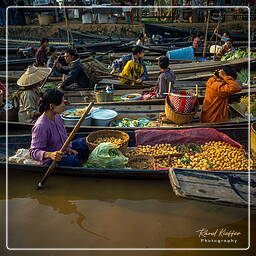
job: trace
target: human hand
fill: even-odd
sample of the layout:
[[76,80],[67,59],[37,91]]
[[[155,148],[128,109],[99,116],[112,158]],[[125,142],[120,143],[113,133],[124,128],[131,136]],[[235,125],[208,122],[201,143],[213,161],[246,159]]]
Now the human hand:
[[114,74],[115,70],[114,68],[113,68],[110,73],[110,74]]
[[62,90],[63,90],[62,87],[63,87],[63,83],[59,83],[57,86],[57,89]]
[[79,153],[77,151],[69,147],[67,149],[68,154],[71,155],[76,155]]
[[141,84],[142,82],[142,80],[141,79],[137,79],[136,82],[137,84]]
[[63,158],[64,154],[64,153],[60,151],[57,151],[53,152],[45,152],[44,154],[44,158],[48,158],[54,161],[57,161],[58,162]]
[[223,69],[222,69],[218,71],[219,77],[222,78],[226,76],[227,76],[227,75]]
[[61,65],[62,66],[58,61],[55,61],[53,67],[56,67],[57,69],[61,69]]

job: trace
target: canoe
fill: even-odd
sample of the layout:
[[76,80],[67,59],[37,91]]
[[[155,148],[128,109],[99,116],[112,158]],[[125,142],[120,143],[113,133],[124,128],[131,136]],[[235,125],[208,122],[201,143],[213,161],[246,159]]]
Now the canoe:
[[[53,173],[54,174],[81,176],[105,177],[116,178],[130,178],[137,179],[141,178],[146,179],[168,179],[168,170],[148,170],[126,169],[112,169],[94,168],[72,167],[56,167]],[[31,135],[8,135],[8,156],[14,155],[18,148],[29,148],[31,140]],[[224,133],[243,145],[247,147],[248,139],[248,128],[220,128],[216,130]],[[26,171],[31,172],[45,172],[47,168],[42,166],[34,165],[29,165],[12,163],[8,162],[8,170]],[[2,171],[5,170],[6,162],[5,163],[6,143],[6,136],[0,136],[0,157],[2,161],[0,161],[0,167]],[[131,147],[135,146],[136,141],[135,138],[135,131],[127,131],[130,137],[129,145],[127,146]],[[77,137],[83,137],[88,136],[89,132],[85,133],[81,133],[77,134]]]
[[[180,38],[179,42],[180,41],[184,41],[184,37],[196,36],[195,35],[196,32],[194,32],[191,30],[182,29],[178,29],[174,26],[166,25],[161,25],[149,23],[144,23],[145,28],[145,32],[149,35],[153,35],[153,34],[157,35],[158,34],[164,36],[162,37]],[[235,41],[244,41],[248,40],[248,35],[246,34],[242,34],[234,33],[229,36]],[[207,34],[209,38],[210,37],[213,35],[213,32],[208,32]],[[202,34],[205,35],[205,33],[206,32],[202,31]]]
[[[116,111],[118,115],[115,120],[121,121],[124,118],[136,119],[141,118],[147,118],[150,122],[150,127],[126,127],[118,128],[111,125],[102,127],[103,126],[81,126],[80,131],[90,131],[94,129],[117,129],[126,130],[149,129],[179,129],[199,127],[210,127],[214,128],[219,127],[248,127],[248,120],[244,118],[240,118],[239,120],[230,121],[226,123],[199,123],[200,109],[197,113],[191,123],[181,125],[177,125],[167,120],[164,114],[164,99],[156,99],[154,100],[149,100],[145,101],[137,100],[125,102],[112,102],[95,103],[94,107],[104,109],[108,109]],[[16,130],[30,132],[34,124],[15,122],[17,121],[9,116],[8,131],[11,132],[18,131]],[[83,103],[73,103],[73,105],[67,105],[65,109],[70,109],[81,108],[85,107],[89,103]],[[0,122],[0,127],[3,133],[6,127],[6,123],[3,118]],[[70,131],[73,129],[73,126],[66,126],[67,130]],[[70,99],[69,96],[65,98]],[[237,116],[238,114],[234,115]],[[4,115],[5,118],[5,112]]]
[[[65,91],[65,98],[69,101],[71,105],[84,105],[85,103],[95,99],[94,93],[91,89],[91,91]],[[112,105],[144,105],[153,104],[151,105],[160,104],[164,104],[164,99],[150,99],[148,100],[142,100],[120,101],[106,102],[94,103],[97,105],[104,105],[104,107]],[[139,86],[128,86],[127,89],[124,85],[123,90],[114,90],[114,97],[123,95],[127,93],[141,93],[141,94],[145,91],[149,91],[148,88],[144,89]],[[247,96],[250,91],[251,94],[256,93],[256,87],[252,86],[249,90],[248,87],[245,87],[239,92],[229,96],[228,99],[230,103],[237,101],[243,96]],[[200,104],[202,104],[204,98],[205,92],[205,88],[203,84],[204,83],[200,83],[198,93],[198,99]],[[187,86],[186,84],[175,87],[178,89],[189,90],[195,94],[195,87],[193,82],[191,86]],[[113,83],[109,83],[110,85],[112,84],[116,87],[120,88],[119,86]],[[135,89],[128,89],[133,88]]]
[[[20,77],[25,71],[26,70],[17,70],[15,71],[8,71],[8,82],[11,83],[16,83],[17,81]],[[4,83],[6,83],[6,71],[0,71],[0,81]],[[47,81],[51,82],[54,81],[61,81],[62,77],[49,77]]]
[[[250,207],[256,207],[256,170],[252,170],[249,177],[248,171],[209,171],[197,170],[174,168],[170,168],[169,173],[169,179],[173,190],[176,196],[184,198],[229,205],[232,206],[240,206],[247,207],[249,202],[248,198],[248,194],[249,188],[251,193],[250,202]],[[250,187],[249,184],[249,179],[250,181]]]

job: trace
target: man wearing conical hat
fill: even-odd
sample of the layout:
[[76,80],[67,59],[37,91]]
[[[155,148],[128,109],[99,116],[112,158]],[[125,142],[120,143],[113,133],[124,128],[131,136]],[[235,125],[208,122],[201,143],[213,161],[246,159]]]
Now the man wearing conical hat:
[[29,66],[25,73],[20,77],[17,83],[20,87],[18,95],[19,111],[18,116],[19,118],[19,122],[30,123],[34,123],[40,115],[39,111],[40,95],[41,93],[40,86],[49,74],[51,70],[50,68],[40,68],[33,66]]

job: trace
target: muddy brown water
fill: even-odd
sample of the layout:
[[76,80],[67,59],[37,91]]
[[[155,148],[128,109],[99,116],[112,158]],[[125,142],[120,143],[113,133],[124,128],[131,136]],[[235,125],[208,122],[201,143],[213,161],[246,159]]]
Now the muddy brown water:
[[[178,198],[173,194],[168,180],[138,180],[104,179],[68,176],[51,176],[43,190],[36,190],[35,187],[42,174],[26,173],[10,171],[8,182],[8,248],[22,248],[26,251],[8,251],[1,246],[1,255],[148,255],[205,255],[200,251],[176,251],[142,251],[138,252],[130,251],[108,251],[103,253],[99,251],[71,251],[29,251],[25,248],[139,248],[206,248],[213,247],[246,248],[248,237],[248,214],[246,208],[237,208]],[[221,230],[240,232],[240,234],[231,238],[237,242],[202,242],[197,231],[204,228],[217,234],[206,238],[217,240],[232,240],[218,235]],[[5,190],[1,189],[0,213],[3,218],[5,214]],[[252,212],[251,229],[255,233],[256,229],[255,220],[256,212]],[[1,171],[1,188],[3,188],[5,178],[4,171]],[[246,254],[237,254],[231,251],[226,251],[224,255],[248,255]],[[1,228],[1,241],[5,241],[5,231]],[[4,227],[4,218],[1,219],[1,227]]]

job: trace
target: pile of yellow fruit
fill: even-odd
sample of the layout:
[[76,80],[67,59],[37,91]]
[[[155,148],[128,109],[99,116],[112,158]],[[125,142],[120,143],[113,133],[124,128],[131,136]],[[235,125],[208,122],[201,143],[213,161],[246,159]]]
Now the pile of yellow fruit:
[[[248,157],[244,149],[235,147],[225,142],[217,141],[219,142],[211,141],[202,145],[198,145],[194,144],[173,146],[170,144],[159,144],[152,146],[148,145],[144,146],[139,145],[138,147],[130,150],[127,154],[128,157],[136,156],[141,154],[155,156],[167,155],[172,154],[183,153],[183,155],[171,157],[170,165],[168,162],[168,156],[163,157],[155,159],[156,168],[165,168],[171,166],[171,167],[182,168],[205,170],[215,169],[216,170],[223,170],[227,169],[234,170],[248,170]],[[251,159],[251,165],[253,164]]]
[[106,142],[108,142],[118,145],[122,144],[124,141],[121,139],[114,137],[98,137],[97,139],[93,141],[94,144],[98,144]]

